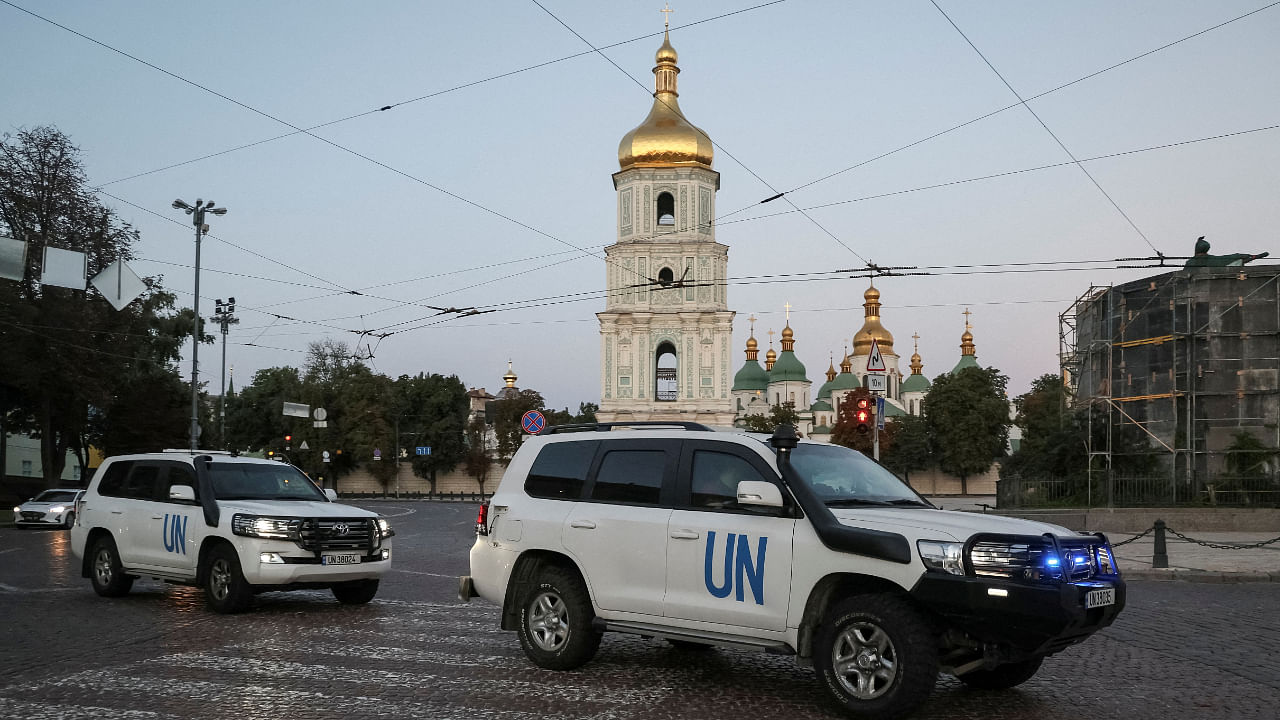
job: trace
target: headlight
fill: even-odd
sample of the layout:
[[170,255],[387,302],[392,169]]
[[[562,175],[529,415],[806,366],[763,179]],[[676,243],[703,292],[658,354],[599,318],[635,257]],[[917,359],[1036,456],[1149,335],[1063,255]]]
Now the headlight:
[[64,505],[58,505],[50,508],[49,512],[56,514],[61,513],[67,509]]
[[932,571],[939,571],[957,575],[965,575],[962,559],[963,544],[954,542],[919,540],[917,544],[918,551],[922,560],[927,568]]
[[15,506],[13,509],[14,512],[17,513],[21,512],[21,507],[19,506]]
[[236,514],[232,520],[232,529],[234,534],[244,536],[264,538],[291,539],[297,535],[293,528],[294,521],[290,519],[266,517],[252,515]]
[[386,538],[394,536],[395,532],[389,522],[385,518],[377,517],[377,522],[380,538]]

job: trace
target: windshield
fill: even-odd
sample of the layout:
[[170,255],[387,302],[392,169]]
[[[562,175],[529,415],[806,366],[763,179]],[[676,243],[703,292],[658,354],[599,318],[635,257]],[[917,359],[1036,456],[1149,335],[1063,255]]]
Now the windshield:
[[72,502],[75,498],[77,492],[71,491],[47,491],[43,492],[34,499],[35,502]]
[[791,465],[820,501],[832,507],[875,506],[930,506],[890,472],[860,453],[845,447],[834,445],[802,443],[791,452]]
[[292,466],[280,463],[265,464],[213,462],[209,467],[209,473],[215,498],[223,500],[288,500],[327,501],[326,497],[305,475]]

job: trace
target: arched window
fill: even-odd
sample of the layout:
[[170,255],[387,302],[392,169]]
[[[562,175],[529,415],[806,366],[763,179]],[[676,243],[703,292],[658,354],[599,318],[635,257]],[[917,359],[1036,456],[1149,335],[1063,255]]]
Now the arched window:
[[663,192],[658,194],[656,202],[657,216],[657,224],[660,226],[675,226],[674,209],[674,198],[672,194],[667,192]]
[[659,271],[658,278],[659,283],[664,287],[670,286],[674,280],[674,275],[673,270],[669,267],[664,267]]
[[662,402],[674,402],[678,400],[678,360],[674,346],[670,343],[665,342],[657,347],[655,362],[655,400]]

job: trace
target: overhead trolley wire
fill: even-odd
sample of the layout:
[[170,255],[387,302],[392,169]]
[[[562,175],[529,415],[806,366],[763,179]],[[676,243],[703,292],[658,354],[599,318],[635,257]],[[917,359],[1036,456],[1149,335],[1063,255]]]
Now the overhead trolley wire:
[[1059,137],[976,45],[941,7],[936,0],[929,0],[932,4],[989,68],[1067,155],[1072,161],[1152,250],[1158,254],[1160,252],[1141,229],[1089,171]]

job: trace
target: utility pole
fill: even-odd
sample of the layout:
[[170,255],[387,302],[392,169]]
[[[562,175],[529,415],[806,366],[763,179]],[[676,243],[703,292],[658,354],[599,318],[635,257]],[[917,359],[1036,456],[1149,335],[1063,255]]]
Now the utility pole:
[[202,235],[208,228],[205,219],[206,212],[220,216],[225,215],[228,209],[216,207],[213,201],[206,202],[198,198],[194,207],[180,199],[173,200],[172,208],[183,210],[192,217],[196,232],[193,305],[193,317],[194,321],[193,338],[191,394],[190,449],[193,453],[197,451],[200,431],[198,412],[198,351],[200,336],[201,317],[199,311],[200,252]]
[[229,449],[225,433],[226,374],[226,343],[229,326],[233,324],[238,324],[239,319],[234,316],[236,297],[229,297],[225,304],[221,298],[216,300],[216,308],[212,321],[219,324],[222,337],[222,354],[221,387],[219,414],[219,436],[224,449]]

